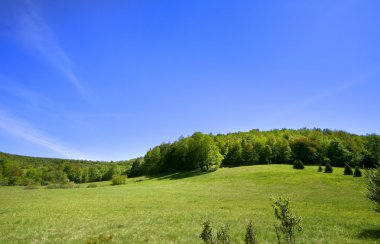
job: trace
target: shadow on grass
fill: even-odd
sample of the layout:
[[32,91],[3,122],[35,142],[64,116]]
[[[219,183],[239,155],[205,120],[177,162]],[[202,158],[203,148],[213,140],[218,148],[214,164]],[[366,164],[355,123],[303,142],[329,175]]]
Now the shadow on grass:
[[356,236],[361,239],[372,240],[380,240],[380,228],[366,228],[368,229],[364,229]]
[[194,177],[206,174],[211,172],[203,172],[199,170],[191,170],[193,171],[175,172],[177,173],[162,174],[154,176],[150,176],[151,179],[164,180],[168,179],[171,180],[177,180],[192,177]]

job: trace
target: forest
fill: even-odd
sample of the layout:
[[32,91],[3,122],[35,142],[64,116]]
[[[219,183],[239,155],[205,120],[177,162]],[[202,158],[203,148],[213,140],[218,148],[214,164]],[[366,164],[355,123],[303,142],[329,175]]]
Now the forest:
[[196,132],[192,135],[178,140],[172,143],[164,143],[150,149],[143,158],[138,158],[133,164],[129,173],[129,177],[151,174],[199,169],[203,171],[213,171],[221,167],[233,167],[245,165],[274,164],[293,164],[294,160],[300,161],[305,165],[324,165],[328,163],[336,167],[343,167],[347,164],[352,167],[357,166],[364,168],[373,168],[379,164],[380,156],[380,136],[375,134],[361,135],[352,134],[344,131],[335,131],[327,129],[308,129],[304,128],[298,130],[286,129],[265,131],[253,130],[246,132],[213,135]]
[[65,185],[70,182],[77,183],[93,182],[110,180],[113,175],[118,175],[125,174],[134,160],[115,162],[95,161],[48,158],[32,157],[15,155],[4,153],[0,153],[0,185],[43,185],[56,184]]
[[274,164],[291,164],[295,161],[300,161],[305,165],[324,165],[328,163],[335,167],[343,167],[347,164],[352,167],[357,166],[364,168],[373,168],[380,164],[380,136],[375,134],[359,135],[353,134],[343,131],[337,131],[326,129],[308,129],[304,128],[298,130],[288,129],[261,131],[256,129],[248,132],[240,132],[214,135],[195,132],[191,136],[181,137],[176,141],[161,144],[152,148],[142,157],[125,161],[113,162],[58,159],[29,157],[0,153],[0,185],[26,185],[35,184],[40,185],[93,182],[110,180],[114,175],[127,175],[128,177],[194,170],[198,169],[205,172],[215,171],[220,167],[233,167],[245,165]]

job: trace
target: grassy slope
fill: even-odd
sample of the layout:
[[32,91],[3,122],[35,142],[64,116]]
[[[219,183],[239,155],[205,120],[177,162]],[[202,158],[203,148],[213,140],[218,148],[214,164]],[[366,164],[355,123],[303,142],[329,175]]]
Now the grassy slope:
[[333,174],[318,173],[315,166],[306,167],[303,171],[294,170],[288,165],[272,165],[270,166],[256,166],[220,169],[216,172],[201,175],[188,173],[184,173],[136,182],[135,179],[128,179],[127,184],[120,186],[109,186],[108,182],[102,183],[104,187],[91,188],[68,189],[53,189],[24,190],[20,187],[0,187],[0,243],[24,241],[37,243],[46,242],[75,242],[82,243],[90,238],[97,237],[101,234],[112,237],[112,241],[134,243],[148,242],[153,243],[189,243],[200,242],[199,235],[202,221],[209,218],[216,227],[229,223],[231,228],[234,243],[242,242],[246,223],[253,218],[258,234],[258,239],[263,243],[275,243],[275,234],[273,230],[274,216],[269,196],[282,194],[290,197],[296,214],[302,216],[304,229],[298,240],[303,243],[351,243],[366,242],[371,243],[380,237],[380,216],[372,210],[370,202],[366,199],[363,179],[342,175],[343,169],[336,169]]

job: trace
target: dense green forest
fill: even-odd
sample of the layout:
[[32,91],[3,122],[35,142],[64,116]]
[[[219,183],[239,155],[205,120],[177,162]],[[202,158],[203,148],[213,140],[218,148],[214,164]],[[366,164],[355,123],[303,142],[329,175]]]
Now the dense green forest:
[[246,132],[213,135],[197,132],[188,137],[180,139],[172,143],[164,143],[149,150],[143,158],[139,158],[133,163],[129,177],[167,172],[200,169],[204,171],[213,171],[220,167],[232,167],[244,165],[271,164],[292,164],[295,160],[300,161],[305,165],[324,165],[328,163],[333,166],[342,167],[346,165],[372,168],[379,164],[380,156],[380,136],[373,134],[362,136],[340,131],[335,131],[327,129],[303,129],[296,130],[286,129],[265,131],[253,130]]
[[82,160],[76,160],[49,158],[31,157],[15,155],[4,153],[0,153],[0,185],[22,185],[39,184],[43,185],[54,184],[65,184],[69,182],[81,183],[90,182],[109,180],[115,175],[126,174],[134,160],[115,162],[94,161]]
[[232,167],[244,165],[273,164],[291,164],[295,161],[300,161],[305,165],[324,165],[328,163],[336,167],[342,167],[346,165],[372,168],[380,164],[380,136],[375,134],[365,135],[357,135],[341,131],[335,131],[327,129],[302,129],[296,130],[286,129],[265,131],[253,130],[247,132],[242,132],[214,135],[197,132],[190,136],[181,138],[171,143],[163,143],[149,150],[144,157],[121,162],[109,162],[39,158],[13,155],[0,152],[0,185],[57,184],[64,184],[68,182],[82,183],[109,180],[115,175],[127,175],[131,177],[169,172],[174,172],[198,169],[208,172],[216,170],[220,167]]

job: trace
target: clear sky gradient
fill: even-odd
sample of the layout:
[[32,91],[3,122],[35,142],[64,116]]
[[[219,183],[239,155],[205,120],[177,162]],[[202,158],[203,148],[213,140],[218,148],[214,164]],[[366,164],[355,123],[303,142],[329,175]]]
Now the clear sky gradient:
[[138,0],[124,1],[92,0],[38,1],[0,0],[0,151],[24,155],[102,160],[122,160],[144,155],[149,148],[161,143],[175,140],[198,131],[217,134],[254,129],[292,128],[313,127],[339,129],[358,134],[380,133],[380,0],[261,1],[200,0],[192,1],[150,1]]

